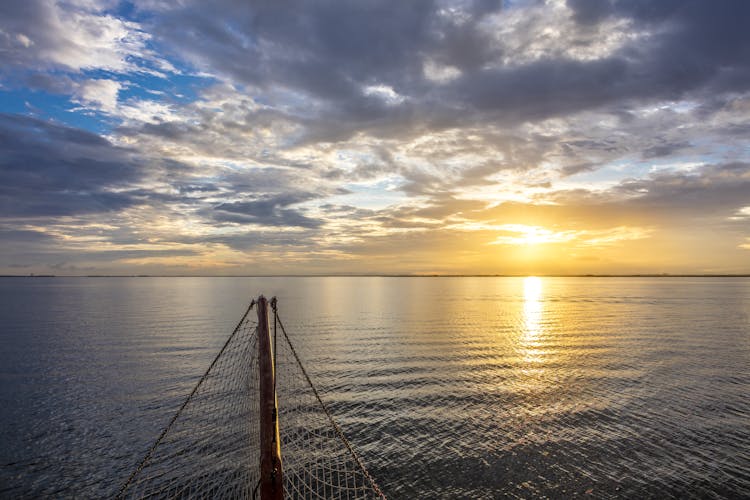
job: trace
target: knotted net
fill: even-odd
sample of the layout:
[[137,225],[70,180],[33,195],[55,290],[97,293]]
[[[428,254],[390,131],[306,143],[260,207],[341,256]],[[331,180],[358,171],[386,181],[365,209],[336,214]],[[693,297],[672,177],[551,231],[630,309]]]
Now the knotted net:
[[[262,363],[258,361],[259,324],[249,312],[257,302],[253,301],[241,320],[201,379],[119,491],[118,498],[261,498],[260,489],[259,382]],[[337,424],[314,386],[277,314],[276,301],[272,298],[275,367],[284,498],[337,499],[385,498]]]

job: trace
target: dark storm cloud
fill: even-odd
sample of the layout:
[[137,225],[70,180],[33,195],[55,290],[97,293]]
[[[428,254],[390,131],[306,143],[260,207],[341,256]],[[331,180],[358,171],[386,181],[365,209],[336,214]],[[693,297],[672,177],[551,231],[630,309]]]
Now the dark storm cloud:
[[263,2],[220,1],[210,5],[199,2],[166,13],[156,28],[156,32],[186,54],[237,80],[252,84],[265,85],[278,80],[307,90],[315,94],[333,98],[350,97],[360,92],[351,84],[356,81],[376,81],[383,73],[403,75],[399,68],[412,72],[419,54],[404,47],[419,49],[420,41],[426,38],[433,5],[428,0],[392,4],[377,1],[345,2],[323,1],[319,2],[275,1]]
[[499,2],[469,2],[464,5],[468,20],[456,24],[440,13],[440,7],[434,2],[421,0],[410,2],[365,1],[361,2],[259,2],[253,3],[226,1],[211,5],[198,3],[166,11],[153,31],[177,53],[194,62],[233,81],[261,89],[279,87],[301,92],[327,103],[319,112],[305,137],[306,141],[346,139],[353,132],[347,123],[356,122],[361,127],[383,131],[400,122],[411,128],[416,120],[434,121],[438,125],[452,115],[428,108],[413,108],[411,102],[389,103],[367,92],[367,86],[387,85],[400,95],[412,98],[431,87],[422,74],[425,56],[434,56],[438,62],[468,69],[480,67],[497,55],[491,43],[476,27],[482,16],[499,8]]
[[486,70],[464,76],[449,91],[455,99],[466,96],[465,104],[483,111],[502,111],[502,122],[517,122],[542,119],[597,107],[624,97],[629,98],[636,94],[632,88],[623,87],[623,82],[627,81],[628,64],[624,59],[612,58],[586,62],[567,59],[546,59],[527,64],[520,68],[505,68]]
[[750,33],[747,29],[747,21],[750,17],[750,3],[740,0],[707,1],[703,0],[664,0],[657,2],[646,0],[622,0],[613,2],[600,1],[572,2],[577,18],[585,11],[584,17],[590,17],[592,5],[595,10],[607,9],[610,15],[631,20],[636,28],[650,29],[656,34],[650,42],[640,46],[626,47],[623,53],[627,56],[636,58],[629,75],[632,84],[637,86],[640,81],[647,85],[643,92],[650,88],[659,95],[671,92],[677,95],[705,84],[717,90],[746,90],[750,81],[750,67],[747,62],[750,55]]
[[0,205],[3,216],[60,216],[119,210],[133,204],[134,200],[129,195],[112,191],[112,188],[125,186],[139,179],[142,174],[136,157],[132,151],[116,147],[100,136],[89,132],[33,118],[18,115],[0,114]]
[[[478,2],[454,8],[461,14],[446,14],[445,4],[427,1],[405,2],[254,2],[191,3],[165,12],[154,32],[177,53],[233,80],[261,88],[279,85],[326,101],[330,105],[319,109],[320,126],[310,134],[336,139],[335,127],[341,135],[355,123],[362,129],[384,131],[401,123],[438,128],[459,125],[472,115],[474,120],[513,123],[567,114],[619,103],[625,100],[678,99],[689,93],[750,89],[750,32],[745,25],[750,16],[750,3],[742,1],[617,1],[574,0],[567,3],[582,31],[610,19],[629,20],[633,32],[647,31],[649,36],[624,45],[615,52],[592,60],[577,60],[550,50],[533,60],[516,62],[504,39],[492,40],[482,17],[499,7],[498,2]],[[422,70],[428,60],[460,69],[460,77],[449,83],[429,81]],[[387,85],[405,99],[387,104],[364,91],[371,85]],[[326,134],[325,117],[332,118],[330,136]],[[597,44],[597,36],[584,43]],[[504,57],[511,62],[497,64]]]
[[54,23],[54,13],[49,3],[37,0],[31,0],[22,2],[0,2],[0,67],[5,68],[34,59],[39,51],[53,47],[58,40],[59,27]]
[[567,0],[567,4],[574,12],[574,19],[579,23],[585,25],[595,24],[601,21],[610,15],[612,11],[611,0]]
[[318,197],[310,193],[285,193],[287,194],[271,195],[265,196],[249,201],[223,203],[215,207],[213,217],[217,221],[244,224],[259,224],[269,226],[287,226],[309,228],[315,228],[321,225],[322,221],[305,216],[299,209],[289,207]]
[[519,67],[504,67],[464,74],[451,91],[454,96],[466,96],[466,102],[479,110],[501,110],[503,121],[525,121],[563,115],[629,100],[680,99],[692,92],[738,91],[750,89],[750,32],[738,19],[750,19],[750,4],[743,2],[680,2],[680,6],[670,9],[655,7],[653,17],[647,17],[648,8],[612,10],[612,16],[630,17],[636,28],[652,29],[658,33],[641,42],[627,45],[615,53],[602,59],[579,61],[558,57],[545,57]]

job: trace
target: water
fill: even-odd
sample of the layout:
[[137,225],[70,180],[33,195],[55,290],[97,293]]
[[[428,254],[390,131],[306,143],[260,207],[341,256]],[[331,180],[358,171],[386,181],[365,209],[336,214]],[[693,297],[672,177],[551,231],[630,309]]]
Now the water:
[[0,286],[0,497],[108,497],[117,489],[211,361],[255,294],[278,295],[282,318],[312,376],[345,431],[386,494],[393,498],[434,498],[561,497],[590,494],[596,497],[750,497],[750,278],[324,278],[3,278]]

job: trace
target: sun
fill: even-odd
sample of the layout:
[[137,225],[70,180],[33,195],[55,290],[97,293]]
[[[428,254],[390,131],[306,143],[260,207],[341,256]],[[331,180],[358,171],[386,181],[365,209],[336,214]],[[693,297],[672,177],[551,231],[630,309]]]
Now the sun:
[[534,245],[539,244],[546,243],[550,241],[550,236],[552,232],[543,228],[537,227],[529,227],[526,231],[519,236],[520,241],[521,239],[521,244],[528,245]]
[[541,278],[534,276],[529,276],[524,279],[524,300],[527,302],[538,302],[540,299],[542,291],[542,282]]
[[571,231],[554,231],[542,226],[536,226],[521,224],[506,224],[498,227],[503,234],[496,239],[492,244],[517,245],[524,245],[528,246],[555,243],[562,243],[572,241],[575,237],[575,232]]

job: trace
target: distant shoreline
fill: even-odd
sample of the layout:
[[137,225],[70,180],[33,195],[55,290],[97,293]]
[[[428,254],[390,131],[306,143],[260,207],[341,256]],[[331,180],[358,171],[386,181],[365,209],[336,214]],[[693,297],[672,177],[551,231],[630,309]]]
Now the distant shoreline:
[[0,278],[286,278],[357,277],[414,278],[460,278],[469,277],[492,278],[523,278],[532,276],[543,278],[683,278],[750,278],[750,274],[670,274],[663,273],[659,274],[279,274],[257,275],[145,275],[51,275],[0,275]]

